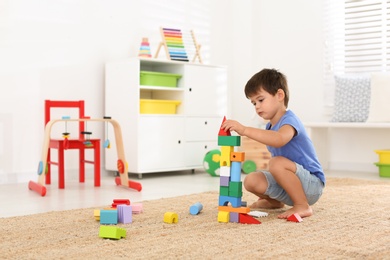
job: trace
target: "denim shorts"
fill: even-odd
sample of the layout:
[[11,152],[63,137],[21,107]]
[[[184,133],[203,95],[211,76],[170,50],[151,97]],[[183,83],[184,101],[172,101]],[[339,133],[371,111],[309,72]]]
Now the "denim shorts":
[[[298,164],[296,164],[297,169],[295,174],[297,175],[300,180],[309,205],[312,205],[318,201],[322,194],[323,189],[324,185],[320,179]],[[266,171],[262,171],[266,178],[268,183],[268,186],[265,194],[271,198],[284,203],[285,205],[293,206],[293,203],[290,197],[287,193],[276,181],[270,172]]]

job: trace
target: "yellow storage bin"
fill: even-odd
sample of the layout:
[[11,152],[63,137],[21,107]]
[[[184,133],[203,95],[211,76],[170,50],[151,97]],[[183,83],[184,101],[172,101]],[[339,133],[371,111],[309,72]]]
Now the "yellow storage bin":
[[141,99],[140,102],[140,113],[143,114],[176,114],[176,112],[177,106],[181,104],[181,101],[175,100],[163,100],[145,99]]
[[390,150],[375,150],[375,151],[379,156],[379,163],[382,164],[390,164]]

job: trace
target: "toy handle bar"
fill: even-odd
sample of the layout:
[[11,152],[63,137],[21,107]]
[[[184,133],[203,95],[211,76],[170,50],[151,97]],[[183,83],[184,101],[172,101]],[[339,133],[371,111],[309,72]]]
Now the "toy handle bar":
[[42,196],[45,196],[46,192],[46,188],[44,185],[46,166],[47,168],[47,157],[49,148],[51,129],[54,124],[58,122],[64,121],[66,122],[71,121],[75,121],[79,122],[82,121],[103,122],[107,122],[111,123],[114,129],[118,160],[118,165],[120,161],[123,169],[119,170],[120,176],[115,179],[115,184],[124,186],[141,191],[143,186],[139,183],[128,179],[128,166],[126,162],[121,129],[119,123],[115,120],[107,118],[101,119],[97,119],[81,118],[79,119],[60,119],[52,120],[47,123],[45,127],[44,140],[42,153],[41,158],[38,169],[38,178],[37,182],[30,181],[28,185],[29,189],[34,191],[38,193]]

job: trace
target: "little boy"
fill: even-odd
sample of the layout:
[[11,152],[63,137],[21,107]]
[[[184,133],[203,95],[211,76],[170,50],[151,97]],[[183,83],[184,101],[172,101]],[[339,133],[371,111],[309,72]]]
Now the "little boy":
[[246,176],[244,183],[245,189],[259,197],[259,200],[252,204],[250,208],[266,208],[270,209],[283,208],[285,204],[292,207],[277,217],[284,219],[296,213],[303,217],[310,217],[313,213],[311,206],[321,197],[325,182],[323,170],[319,162],[313,145],[301,121],[292,111],[287,109],[289,100],[289,92],[286,77],[275,69],[263,69],[252,77],[245,86],[245,95],[250,100],[259,116],[268,121],[265,129],[261,129],[245,126],[234,120],[227,120],[221,125],[225,131],[230,130],[266,145],[272,156],[269,162],[269,167],[268,171],[253,172]]

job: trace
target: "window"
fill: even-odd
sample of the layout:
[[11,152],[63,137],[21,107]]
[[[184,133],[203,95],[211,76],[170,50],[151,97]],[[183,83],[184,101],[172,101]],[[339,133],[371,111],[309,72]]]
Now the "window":
[[324,32],[325,36],[324,65],[325,99],[325,104],[329,106],[333,106],[334,94],[334,75],[380,72],[390,71],[390,1],[382,0],[329,0],[324,2]]

